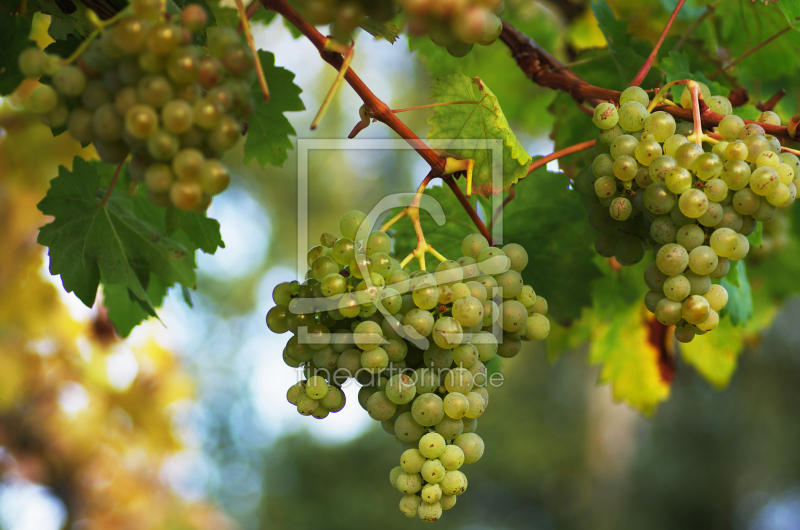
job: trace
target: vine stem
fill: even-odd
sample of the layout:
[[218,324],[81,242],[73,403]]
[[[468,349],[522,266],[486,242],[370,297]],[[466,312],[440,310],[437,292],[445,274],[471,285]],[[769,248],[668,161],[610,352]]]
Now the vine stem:
[[117,167],[108,188],[106,193],[101,202],[99,206],[101,208],[105,207],[113,191],[122,167],[125,161],[124,159]]
[[491,246],[493,243],[493,239],[489,231],[467,198],[458,186],[452,176],[447,176],[442,179],[450,188],[475,225]]
[[[592,85],[582,79],[573,72],[566,68],[533,40],[518,30],[507,21],[503,20],[503,29],[499,38],[509,49],[523,73],[534,83],[540,86],[566,92],[577,102],[608,101],[619,102],[620,92]],[[694,119],[694,109],[685,109],[680,106],[663,104],[654,109],[669,113],[677,119],[688,121]],[[710,129],[717,126],[724,117],[705,108],[701,113],[703,128]],[[767,134],[786,139],[794,139],[784,126],[765,124],[760,124]],[[751,120],[745,120],[745,123],[756,123]]]
[[708,77],[708,78],[712,80],[730,68],[740,63],[740,62],[748,57],[783,34],[793,29],[793,25],[790,25],[767,39],[749,50],[733,61]]
[[781,88],[765,103],[760,103],[756,106],[759,110],[766,111],[771,111],[777,104],[786,94],[786,89]]
[[[348,68],[343,77],[364,102],[370,117],[382,122],[392,129],[396,134],[407,141],[429,165],[434,174],[440,175],[444,172],[445,160],[437,154],[391,111],[389,107],[374,94],[358,76],[352,68]],[[306,20],[285,0],[260,0],[264,7],[276,11],[306,36],[317,49],[323,59],[337,69],[341,71],[344,60],[341,54],[325,50],[326,38],[312,25]]]
[[685,1],[686,0],[679,0],[652,51],[634,78],[630,83],[629,86],[639,86],[647,75],[664,40],[668,32],[681,9]]
[[236,5],[239,13],[240,21],[240,27],[242,27],[247,42],[253,55],[257,77],[265,102],[268,103],[270,98],[270,93],[260,60],[258,54],[258,50],[252,36],[249,20],[253,13],[248,15],[242,0],[236,0]]
[[96,28],[79,46],[68,58],[63,61],[63,64],[70,64],[79,58],[97,36],[104,31],[106,27],[113,24],[131,12],[131,7],[127,6],[112,17],[107,20],[102,20],[90,8],[87,12],[87,17]]
[[552,161],[577,152],[593,147],[596,143],[596,139],[583,142],[574,145],[554,152],[530,164],[528,170],[528,174],[529,174],[541,167]]

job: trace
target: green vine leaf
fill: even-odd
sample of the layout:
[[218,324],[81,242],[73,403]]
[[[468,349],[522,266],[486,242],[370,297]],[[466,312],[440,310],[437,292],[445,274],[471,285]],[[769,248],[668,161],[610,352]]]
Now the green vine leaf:
[[110,284],[121,283],[152,310],[153,306],[141,277],[149,273],[157,274],[165,281],[193,287],[196,282],[193,250],[182,241],[167,237],[164,228],[147,220],[158,219],[160,209],[148,202],[143,192],[132,198],[116,188],[106,204],[101,204],[112,168],[98,162],[88,162],[76,156],[72,172],[61,166],[57,177],[52,180],[47,195],[37,206],[44,214],[55,216],[54,220],[40,229],[38,242],[49,248],[51,274],[60,275],[66,292],[74,292],[87,307],[93,306],[101,276]]
[[259,51],[259,56],[270,91],[270,101],[266,104],[258,84],[254,82],[252,92],[256,102],[255,113],[248,118],[248,131],[244,149],[245,149],[244,161],[248,162],[254,158],[263,167],[269,164],[281,167],[288,157],[288,151],[294,148],[290,136],[296,136],[296,132],[284,114],[285,112],[306,110],[299,96],[302,90],[293,82],[294,75],[291,71],[275,66],[275,57],[271,52]]
[[382,38],[393,44],[397,39],[402,30],[400,27],[390,22],[380,22],[370,17],[364,17],[360,25],[361,28],[374,37],[378,38]]
[[29,40],[29,36],[31,29],[31,19],[5,13],[0,16],[0,96],[10,95],[24,79],[18,65],[18,56],[21,51],[30,46],[35,46],[35,43]]
[[727,304],[720,314],[721,319],[726,315],[730,315],[733,324],[737,326],[743,326],[749,319],[753,317],[753,302],[750,283],[749,283],[745,267],[744,261],[740,260],[731,265],[730,272],[719,282],[728,292],[729,299]]
[[[670,51],[668,57],[662,58],[659,62],[659,68],[664,74],[668,82],[685,79],[690,79],[707,84],[711,95],[728,95],[729,91],[720,84],[707,78],[701,71],[691,71],[689,56],[683,52]],[[672,89],[673,95],[679,99],[681,94],[685,87],[679,86]]]
[[[432,88],[431,98],[440,103],[467,101],[475,103],[449,105],[436,107],[434,113],[427,121],[431,126],[427,138],[433,148],[441,149],[459,156],[475,160],[475,167],[473,173],[473,192],[485,197],[508,188],[526,176],[531,157],[524,149],[511,129],[496,97],[479,78],[471,78],[459,73],[455,73],[437,81]],[[492,181],[491,151],[486,142],[491,139],[499,139],[503,141],[503,175],[501,188],[496,188]],[[454,139],[468,140],[469,147],[454,150],[447,142]]]
[[[149,317],[157,317],[155,311],[146,303],[136,297],[133,292],[122,283],[109,284],[103,281],[103,305],[108,309],[108,317],[121,337],[127,337],[134,328]],[[152,273],[147,284],[146,291],[153,306],[158,307],[163,303],[169,289],[173,284],[165,282],[162,278]]]

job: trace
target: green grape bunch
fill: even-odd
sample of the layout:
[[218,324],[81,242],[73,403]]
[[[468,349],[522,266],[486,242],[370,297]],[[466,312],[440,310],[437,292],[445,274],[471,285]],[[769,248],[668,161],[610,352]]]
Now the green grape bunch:
[[[585,166],[578,171],[574,180],[575,187],[582,193],[591,226],[598,230],[594,248],[602,256],[616,259],[621,265],[633,265],[642,260],[647,250],[652,250],[655,260],[645,269],[644,280],[650,290],[645,297],[645,305],[663,325],[675,326],[675,338],[683,343],[716,328],[729,295],[719,282],[729,271],[732,261],[743,260],[750,252],[749,236],[756,228],[757,222],[769,222],[780,208],[786,208],[794,202],[800,182],[800,161],[794,154],[782,152],[779,140],[765,133],[759,123],[780,125],[780,118],[772,111],[761,112],[756,123],[747,123],[733,114],[730,101],[722,96],[710,96],[709,88],[700,82],[701,95],[711,110],[725,116],[716,128],[720,141],[704,134],[701,145],[692,141],[694,127],[692,123],[675,120],[672,115],[661,111],[649,112],[649,95],[640,87],[630,87],[622,92],[619,105],[603,102],[595,108],[593,122],[601,131],[595,144],[584,156]],[[680,99],[681,107],[692,108],[691,93],[685,88]]]
[[119,165],[130,156],[129,171],[133,179],[144,184],[151,202],[160,206],[172,205],[183,210],[206,211],[213,197],[229,187],[230,173],[218,158],[238,141],[242,134],[245,117],[255,109],[250,88],[255,77],[254,60],[251,52],[233,28],[219,27],[208,35],[207,51],[194,43],[196,34],[204,30],[208,16],[200,5],[187,5],[180,16],[167,17],[158,0],[135,0],[124,12],[81,52],[74,64],[33,47],[22,50],[18,64],[25,77],[40,78],[42,84],[32,91],[28,105],[49,126],[55,129],[65,127],[71,136],[84,144],[92,143],[102,161]]
[[441,262],[434,271],[407,272],[391,254],[392,238],[382,231],[370,231],[364,213],[350,210],[340,221],[341,238],[326,232],[308,253],[306,280],[280,283],[273,291],[274,306],[265,318],[271,332],[292,334],[283,351],[284,363],[301,371],[303,379],[289,388],[286,398],[300,414],[321,419],[344,408],[346,400],[342,386],[353,379],[361,386],[357,395],[360,406],[404,447],[400,465],[390,472],[391,483],[403,494],[399,509],[407,516],[435,522],[467,488],[466,476],[459,470],[462,464],[477,462],[485,448],[475,430],[490,401],[487,387],[491,378],[486,364],[496,357],[511,358],[519,353],[523,340],[543,341],[550,332],[547,301],[524,283],[521,274],[529,262],[525,248],[513,243],[493,248],[481,234],[469,234],[462,242],[462,257]]

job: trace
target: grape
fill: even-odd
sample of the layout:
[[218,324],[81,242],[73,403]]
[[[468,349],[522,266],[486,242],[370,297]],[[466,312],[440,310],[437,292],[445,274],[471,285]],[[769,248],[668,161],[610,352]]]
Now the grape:
[[[429,504],[438,503],[442,495],[441,488],[435,483],[428,483],[421,489],[421,497],[425,504]],[[442,478],[445,473],[444,469],[438,461],[429,461],[430,465],[428,467],[431,477]],[[436,463],[440,469],[440,473],[438,469],[434,470],[430,469],[436,467]],[[422,478],[427,481],[424,471],[422,474]]]
[[85,89],[81,95],[81,102],[84,107],[89,110],[95,110],[105,103],[111,103],[111,95],[101,80],[92,80],[87,82]]
[[470,403],[465,394],[456,392],[452,392],[444,397],[443,403],[445,414],[449,417],[455,419],[463,418],[468,412]]
[[447,52],[454,57],[459,58],[466,56],[473,48],[473,44],[458,40],[455,42],[446,46]]
[[594,110],[593,122],[598,128],[606,130],[614,127],[620,119],[618,112],[614,104],[605,102],[607,103],[601,103],[596,106]]
[[151,164],[145,172],[145,184],[148,190],[154,193],[165,193],[169,191],[174,180],[174,176],[169,166],[162,164]]
[[399,491],[407,495],[411,495],[418,492],[422,489],[422,479],[420,475],[416,473],[409,473],[403,472],[396,478],[396,486]]
[[716,202],[708,202],[708,208],[704,214],[700,216],[697,220],[703,226],[713,227],[719,224],[724,214],[722,206]]
[[61,68],[52,78],[52,82],[53,86],[58,92],[67,97],[74,97],[78,96],[84,91],[87,81],[86,77],[82,71],[76,66],[67,65]]
[[446,446],[446,442],[444,438],[437,433],[428,433],[421,438],[419,442],[419,451],[424,458],[431,459],[435,459],[442,455]]
[[703,215],[708,208],[708,199],[704,193],[697,189],[690,189],[680,195],[678,204],[681,211],[684,215],[690,218],[697,218]]
[[692,325],[687,323],[687,324],[676,326],[674,334],[676,340],[682,343],[687,343],[692,341],[696,333],[695,329]]
[[658,321],[664,325],[675,325],[682,319],[682,304],[679,302],[671,300],[665,297],[660,300],[656,305],[655,311],[655,315]]
[[663,273],[658,269],[657,264],[654,262],[648,265],[644,273],[644,280],[646,285],[653,291],[662,291],[664,282],[668,276]]
[[689,324],[700,324],[706,321],[709,315],[710,307],[706,298],[696,295],[692,295],[685,299],[682,304],[682,316]]
[[[770,149],[769,142],[760,134],[753,134],[743,139],[743,143],[747,150],[747,155],[745,159],[748,162],[753,163],[761,153]],[[756,124],[748,124],[745,129],[750,126]]]
[[[477,462],[484,455],[484,443],[481,437],[474,433],[467,433],[461,435],[455,439],[453,443],[460,448],[461,448],[465,456],[464,463],[469,464]],[[446,481],[451,472],[446,473],[445,481]]]
[[416,387],[413,381],[405,374],[396,374],[390,378],[386,385],[386,394],[391,401],[397,404],[404,404],[412,401],[416,393]]
[[704,154],[703,149],[699,146],[693,143],[686,143],[677,148],[675,152],[674,157],[679,166],[686,168],[694,169],[694,163],[700,156]]
[[664,154],[670,156],[674,157],[676,153],[678,148],[690,142],[685,136],[678,134],[673,134],[664,142],[663,146]]
[[[135,138],[144,139],[154,134],[158,129],[158,116],[154,109],[147,105],[134,105],[128,109],[125,115],[125,127],[128,133]],[[171,155],[170,156],[163,159],[170,159]]]
[[714,153],[703,153],[694,159],[691,167],[699,179],[705,181],[719,177],[722,171],[723,167],[722,161]]
[[227,169],[222,163],[217,160],[207,160],[203,162],[200,171],[200,184],[204,191],[212,195],[216,195],[227,189],[230,183],[230,175]]
[[780,126],[781,122],[780,118],[775,112],[769,111],[764,111],[756,118],[756,122]]
[[415,421],[411,412],[404,412],[398,416],[395,422],[395,433],[403,442],[415,442],[421,438],[426,429]]
[[[624,182],[630,181],[634,179],[638,170],[638,165],[636,160],[632,157],[626,155],[622,155],[615,160],[613,166],[614,176]],[[607,197],[612,195],[616,190],[616,182],[610,177],[602,177],[595,182],[595,188],[599,197]],[[605,182],[610,179],[610,183],[604,188],[605,193],[602,195],[598,186],[598,182]]]
[[[172,159],[178,151],[179,145],[179,141],[174,135],[162,130],[158,130],[148,136],[147,141],[147,150],[150,156],[157,160],[164,161],[168,161]],[[197,180],[197,176],[190,179],[181,179],[184,180]],[[180,178],[182,174],[176,172]],[[141,124],[141,120],[136,122]]]
[[463,330],[458,321],[450,317],[442,317],[435,323],[431,334],[436,344],[441,348],[450,349],[454,348],[461,343],[463,336]]
[[58,104],[58,95],[54,89],[47,85],[41,85],[32,91],[29,100],[29,106],[32,111],[39,114],[43,114],[54,110]]
[[718,256],[711,247],[702,245],[692,250],[689,254],[689,268],[697,274],[702,275],[709,274],[715,270],[718,264]]
[[638,162],[644,166],[648,166],[656,159],[662,155],[662,148],[660,144],[654,140],[646,140],[644,139],[637,144],[635,151],[635,157]]
[[717,202],[724,200],[728,195],[728,186],[723,180],[716,178],[708,181],[703,189],[703,191],[709,200]]
[[669,216],[660,216],[653,221],[650,227],[650,235],[657,243],[661,244],[674,243],[676,239],[678,228]]
[[722,119],[717,127],[717,132],[719,132],[723,139],[728,141],[732,141],[738,138],[741,131],[745,125],[744,121],[740,117],[733,115],[727,115]]
[[736,212],[743,215],[749,215],[754,213],[760,206],[760,198],[749,187],[739,190],[734,194],[732,204]]
[[675,133],[676,127],[675,119],[668,113],[661,111],[657,111],[650,115],[645,122],[644,130],[653,133],[656,142],[664,142]]
[[726,116],[731,115],[732,110],[732,106],[729,100],[723,96],[717,95],[718,96],[713,96],[707,99],[706,102],[709,107],[711,111]]
[[67,128],[71,136],[82,143],[88,143],[94,141],[95,135],[92,120],[93,113],[83,108],[77,108],[68,115]]
[[670,170],[666,175],[664,179],[664,183],[669,191],[676,194],[680,194],[685,192],[691,188],[692,184],[692,175],[684,167],[677,167]]
[[387,394],[383,391],[377,391],[368,398],[367,405],[367,411],[370,417],[378,421],[382,421],[387,420],[393,416],[398,406],[388,398]]
[[467,395],[469,406],[466,416],[467,418],[474,419],[480,417],[484,413],[486,405],[485,406],[485,401],[481,395],[475,392],[469,392]]
[[619,122],[620,126],[629,131],[635,132],[643,129],[645,121],[649,116],[649,114],[645,106],[637,101],[631,100],[621,105],[618,112],[619,116]]
[[415,421],[421,425],[429,427],[438,424],[444,417],[443,402],[441,398],[435,394],[431,393],[425,393],[415,399],[412,406],[412,414]]
[[[420,473],[421,470],[426,461],[427,457],[418,449],[408,449],[401,454],[400,464],[402,471],[408,474],[415,474]],[[441,443],[445,443],[443,439]]]
[[442,508],[441,503],[437,502],[430,504],[426,502],[422,502],[419,506],[418,513],[420,519],[424,521],[431,522],[437,521],[441,517],[442,513]]
[[748,254],[750,246],[747,238],[742,234],[738,234],[737,236],[739,243],[733,253],[729,257],[729,259],[737,261],[742,259]]
[[689,263],[689,253],[681,246],[677,244],[665,244],[658,252],[656,258],[657,265],[660,271],[669,276],[679,274],[683,272]]
[[44,65],[46,58],[45,54],[41,50],[34,46],[23,49],[18,58],[18,68],[25,78],[36,78],[40,76],[44,73]]
[[[417,517],[418,513],[418,510],[422,501],[419,496],[412,494],[407,494],[402,497],[400,501],[399,507],[401,512],[409,518]],[[395,485],[396,481],[392,484]]]
[[715,311],[721,311],[726,306],[728,299],[728,294],[726,289],[721,285],[717,284],[713,284],[704,296],[708,302],[711,309]]
[[666,297],[674,301],[683,301],[690,293],[691,285],[688,279],[682,275],[676,275],[668,278],[664,283],[663,291]]
[[780,179],[777,172],[773,168],[764,166],[758,168],[751,174],[749,183],[751,191],[758,195],[765,196],[774,192],[780,184]]
[[510,267],[512,271],[521,272],[524,270],[527,265],[529,260],[527,251],[520,245],[515,243],[511,243],[504,246],[502,249],[504,253],[510,260]]
[[530,340],[538,341],[543,340],[549,335],[550,327],[550,321],[542,314],[535,313],[526,320],[525,331],[525,336]]
[[636,148],[639,142],[636,138],[630,135],[624,134],[617,137],[610,145],[610,153],[614,160],[615,160],[621,156],[633,156]]
[[751,214],[753,218],[757,221],[766,221],[770,219],[775,215],[776,207],[767,200],[765,196],[759,199],[759,206],[756,211]]
[[655,183],[646,189],[644,196],[644,201],[646,208],[654,214],[661,215],[668,213],[675,205],[677,201],[675,194],[668,189],[664,183]]

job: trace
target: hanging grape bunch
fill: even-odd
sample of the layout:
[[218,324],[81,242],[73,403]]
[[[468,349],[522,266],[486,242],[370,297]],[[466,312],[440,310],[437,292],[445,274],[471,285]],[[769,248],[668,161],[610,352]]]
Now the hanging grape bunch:
[[[719,313],[727,304],[728,294],[724,286],[712,282],[726,276],[732,263],[747,256],[750,246],[747,236],[755,230],[756,222],[772,220],[777,208],[790,206],[796,198],[800,160],[792,153],[782,153],[780,142],[756,123],[747,123],[733,114],[730,102],[723,96],[711,96],[707,87],[699,82],[701,95],[712,111],[725,116],[716,129],[721,140],[705,135],[693,139],[694,125],[688,122],[676,122],[672,115],[661,111],[650,113],[648,106],[653,107],[646,92],[638,87],[628,87],[621,95],[619,108],[612,103],[602,103],[595,108],[593,121],[601,130],[594,147],[588,151],[584,161],[588,164],[576,174],[575,185],[583,194],[591,225],[599,232],[595,242],[596,251],[602,256],[615,258],[621,265],[632,265],[642,260],[647,249],[652,249],[655,259],[646,269],[644,279],[650,290],[645,297],[645,305],[663,325],[675,325],[675,338],[683,343],[714,329],[719,324]],[[759,123],[780,125],[777,114],[767,111],[758,116]],[[685,87],[680,102],[684,108],[692,108],[691,92]],[[710,146],[708,152],[700,143]]]
[[503,27],[500,17],[504,8],[504,2],[500,0],[479,1],[471,0],[456,2],[440,2],[429,0],[397,0],[409,17],[408,28],[410,33],[422,35],[427,33],[431,41],[438,46],[445,47],[450,54],[456,57],[462,57],[468,54],[475,44],[487,46],[491,44],[499,37]]
[[305,379],[289,388],[287,398],[300,414],[322,419],[346,406],[342,385],[353,379],[362,385],[358,395],[359,405],[405,448],[399,463],[390,473],[390,481],[403,495],[399,507],[405,515],[433,522],[456,503],[456,497],[467,489],[467,479],[459,467],[480,460],[484,450],[483,440],[476,433],[477,421],[489,404],[487,362],[496,356],[511,358],[519,353],[522,340],[543,340],[548,336],[547,302],[522,280],[520,273],[529,262],[525,248],[513,243],[500,248],[490,246],[481,234],[470,234],[462,241],[462,256],[456,261],[442,261],[433,272],[406,272],[390,254],[391,238],[381,230],[369,233],[363,212],[350,211],[341,219],[341,238],[323,233],[320,245],[309,250],[307,281],[280,283],[272,294],[276,304],[266,316],[268,328],[275,333],[293,333],[282,354],[287,365],[302,369]]
[[312,24],[319,26],[330,25],[330,32],[336,41],[346,45],[351,43],[353,32],[363,21],[366,16],[380,22],[386,22],[397,14],[397,6],[393,0],[298,0],[297,4],[299,9]]
[[71,135],[84,144],[93,143],[103,162],[119,164],[131,154],[130,173],[135,180],[144,182],[151,201],[160,206],[173,205],[184,210],[205,211],[213,196],[224,191],[230,183],[230,174],[218,158],[238,141],[243,131],[243,118],[254,109],[250,89],[255,74],[252,54],[233,28],[219,27],[208,38],[208,52],[193,43],[194,35],[206,28],[207,14],[199,5],[188,5],[179,17],[162,13],[160,1],[136,0],[74,59],[74,63],[30,47],[19,55],[19,66],[25,76],[32,78],[42,76],[42,84],[31,92],[29,105],[48,126],[55,128],[65,126]]

